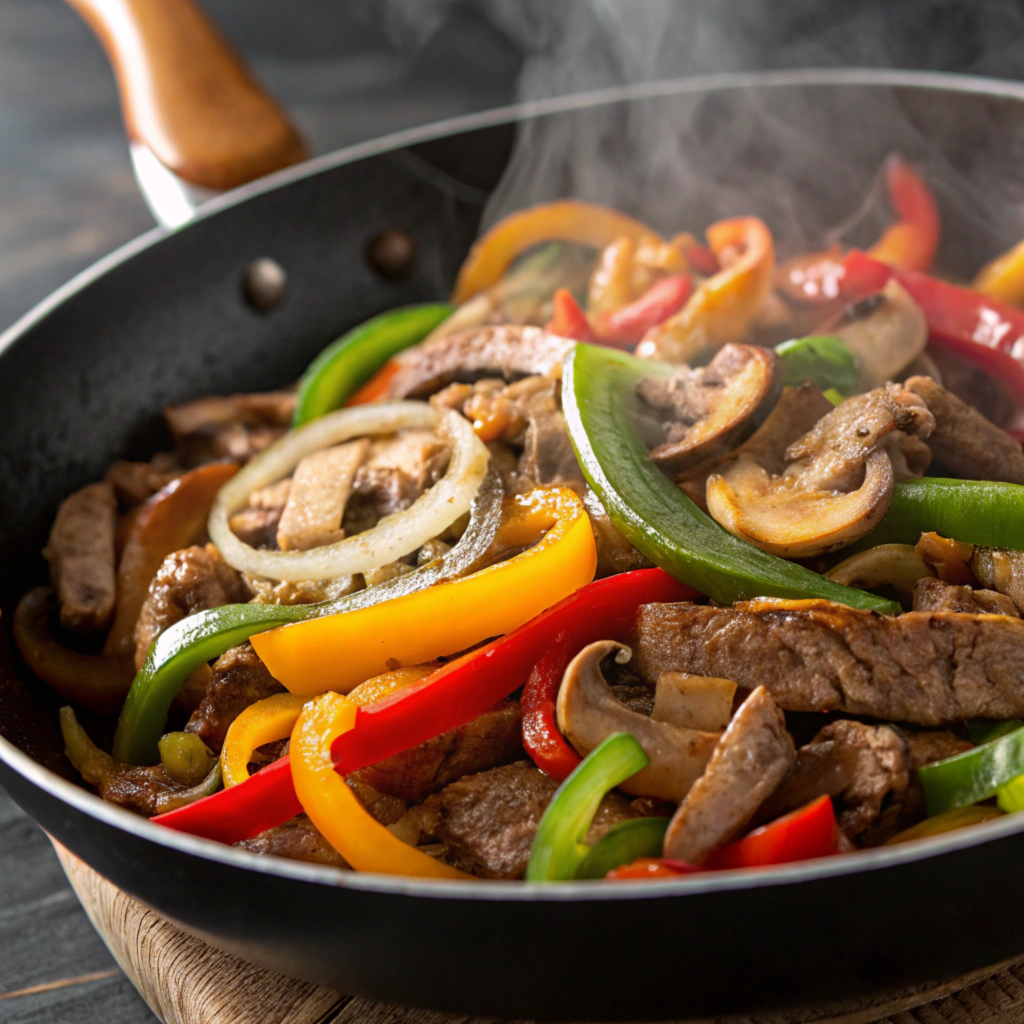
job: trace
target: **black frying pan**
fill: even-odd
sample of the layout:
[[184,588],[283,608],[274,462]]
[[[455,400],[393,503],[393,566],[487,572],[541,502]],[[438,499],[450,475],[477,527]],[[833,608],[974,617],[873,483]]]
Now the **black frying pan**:
[[[1024,88],[996,82],[902,73],[803,72],[660,83],[468,118],[321,158],[239,191],[177,233],[146,235],[64,287],[0,339],[0,622],[6,622],[21,591],[45,575],[39,552],[56,506],[65,493],[98,476],[115,456],[142,456],[161,441],[160,407],[202,394],[272,387],[294,379],[318,349],[348,327],[391,306],[445,295],[479,222],[483,200],[500,180],[516,135],[547,145],[584,131],[622,140],[632,168],[628,197],[614,174],[585,179],[554,176],[508,202],[547,198],[576,184],[592,199],[616,201],[665,230],[700,227],[724,213],[765,215],[784,239],[812,243],[851,213],[887,153],[897,148],[921,163],[938,190],[946,225],[945,266],[966,269],[1024,234],[1018,197],[1024,124]],[[952,976],[1024,952],[1024,815],[917,843],[783,868],[707,875],[657,883],[532,886],[399,880],[256,856],[162,829],[110,805],[63,778],[50,699],[7,659],[0,680],[0,783],[54,837],[116,884],[209,942],[267,967],[352,993],[405,1004],[501,1016],[588,1019],[679,1018],[838,998]],[[412,275],[400,284],[381,280],[363,259],[366,239],[395,226],[416,236],[420,253]],[[251,260],[274,257],[289,274],[285,300],[265,314],[246,303],[240,282]],[[634,139],[640,114],[685,140],[686,166],[651,160]]]

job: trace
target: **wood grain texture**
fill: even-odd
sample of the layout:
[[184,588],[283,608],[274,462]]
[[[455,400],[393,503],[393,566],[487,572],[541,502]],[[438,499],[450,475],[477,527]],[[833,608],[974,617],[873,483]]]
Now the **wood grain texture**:
[[191,0],[67,0],[98,34],[116,72],[129,137],[148,146],[161,162],[188,182],[214,189],[230,189],[305,159],[305,144],[279,105],[260,87],[227,41]]
[[[55,842],[58,857],[86,912],[120,965],[164,1024],[490,1024],[483,1018],[450,1015],[397,1007],[351,997],[262,969],[213,948],[185,933],[108,882]],[[1024,956],[993,968],[983,969],[939,985],[919,986],[886,996],[729,1020],[731,1024],[939,1024],[1007,1024],[1024,1021]]]

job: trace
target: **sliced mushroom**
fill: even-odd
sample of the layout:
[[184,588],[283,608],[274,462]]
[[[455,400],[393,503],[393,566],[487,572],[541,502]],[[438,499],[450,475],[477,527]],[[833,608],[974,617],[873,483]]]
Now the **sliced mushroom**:
[[1019,610],[1024,611],[1024,551],[1005,550],[977,547],[974,552],[970,567],[983,585],[1011,598]]
[[281,551],[306,550],[340,540],[346,535],[340,524],[351,492],[356,471],[363,461],[370,447],[370,439],[362,438],[316,452],[302,459],[296,467],[277,529],[277,542]]
[[718,523],[735,535],[770,553],[787,558],[810,557],[840,548],[867,534],[882,519],[890,504],[894,483],[892,468],[888,455],[876,450],[866,459],[864,482],[856,491],[845,493],[804,488],[797,476],[770,477],[764,469],[748,458],[741,459],[724,476],[716,474],[708,479],[706,496],[709,512]]
[[796,751],[786,727],[785,717],[764,687],[759,685],[744,702],[719,741],[705,771],[695,783],[670,822],[664,841],[664,856],[698,864],[741,832],[766,798],[770,796],[795,763]]
[[669,426],[666,441],[651,451],[652,458],[669,475],[675,476],[699,464],[720,456],[750,435],[778,400],[782,387],[782,376],[778,358],[772,350],[755,346],[732,344],[723,347],[706,367],[696,369],[682,368],[666,378],[649,378],[638,384],[638,393],[651,405],[670,412],[674,421]]
[[871,590],[887,585],[893,587],[904,601],[909,602],[913,599],[915,583],[920,579],[933,576],[932,571],[911,544],[883,544],[855,554],[839,563],[827,574],[829,578],[840,584],[864,590]]
[[680,802],[703,771],[718,741],[719,733],[684,728],[631,711],[616,699],[601,670],[601,662],[613,653],[620,664],[629,660],[632,651],[624,645],[613,641],[599,641],[588,646],[570,663],[564,675],[556,706],[558,726],[581,755],[586,755],[611,734],[626,731],[634,736],[650,758],[650,765],[618,787],[628,793]]
[[924,351],[928,335],[927,325],[923,312],[897,280],[891,279],[881,292],[848,306],[835,319],[815,332],[840,337],[860,362],[862,388],[872,389],[892,380]]
[[658,676],[651,719],[698,731],[721,732],[728,726],[732,713],[732,707],[737,687],[733,681],[714,677],[701,676],[678,672],[665,672]]

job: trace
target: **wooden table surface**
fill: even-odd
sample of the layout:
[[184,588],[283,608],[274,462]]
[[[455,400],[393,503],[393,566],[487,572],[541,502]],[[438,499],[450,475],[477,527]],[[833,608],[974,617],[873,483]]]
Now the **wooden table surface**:
[[[0,331],[58,285],[102,255],[152,225],[130,172],[111,74],[93,38],[59,0],[0,0]],[[280,0],[204,0],[267,85],[287,104],[316,153],[412,124],[508,102],[519,61],[518,52],[479,20],[469,19],[457,32],[445,31],[414,57],[400,56],[377,31],[350,21],[346,4],[323,0],[281,5]],[[4,1024],[141,1024],[155,1019],[111,958],[69,888],[50,845],[41,832],[0,791],[0,1021]],[[970,24],[948,16],[927,26],[943,45],[908,50],[905,63],[1024,76],[1020,18],[1008,16],[998,52],[992,60],[979,60]],[[847,15],[823,1],[817,8],[840,20]],[[859,62],[856,51],[837,55],[847,63]],[[809,10],[817,0],[793,0]],[[988,7],[1014,8],[997,0]]]

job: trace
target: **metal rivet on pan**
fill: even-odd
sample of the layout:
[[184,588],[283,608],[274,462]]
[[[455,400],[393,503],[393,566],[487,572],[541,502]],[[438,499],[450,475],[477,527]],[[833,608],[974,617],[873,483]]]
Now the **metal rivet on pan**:
[[285,296],[287,284],[287,274],[281,265],[271,258],[264,257],[252,261],[245,270],[243,281],[243,292],[248,304],[261,312],[268,312],[277,306]]
[[365,258],[370,267],[383,278],[390,280],[400,280],[408,277],[412,271],[416,260],[417,246],[415,238],[406,231],[395,229],[382,231],[370,238],[365,247]]

